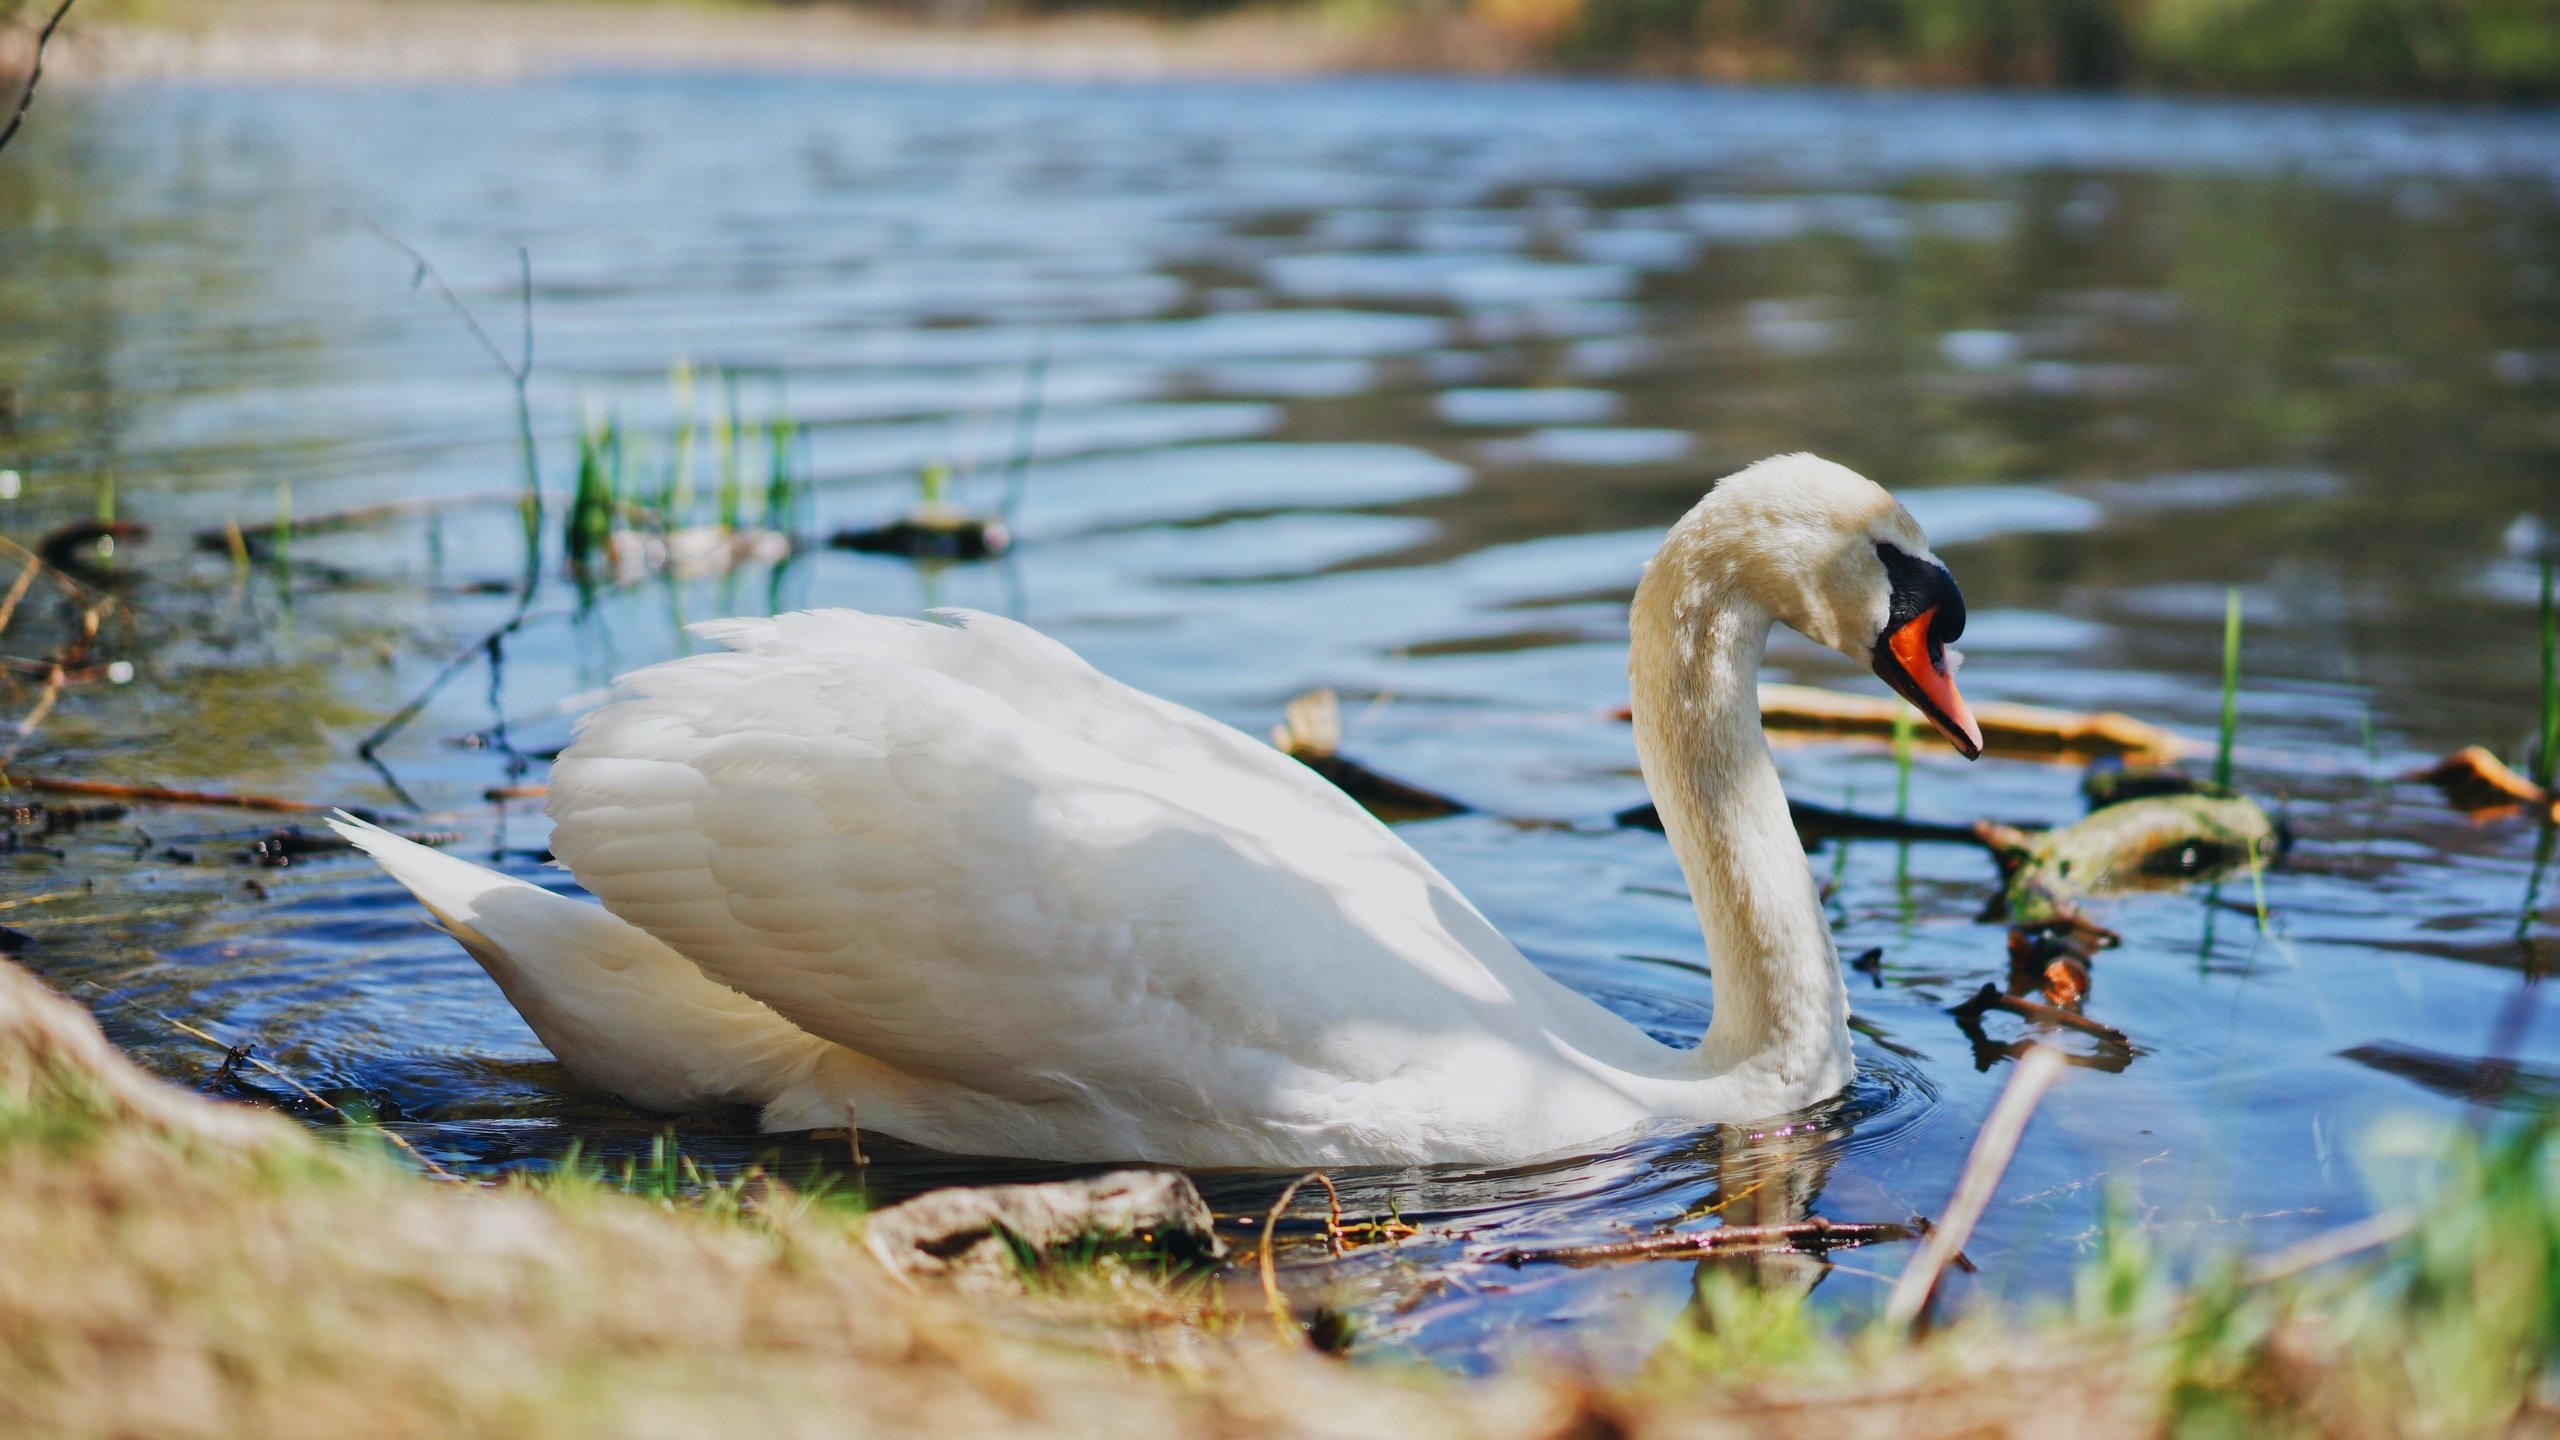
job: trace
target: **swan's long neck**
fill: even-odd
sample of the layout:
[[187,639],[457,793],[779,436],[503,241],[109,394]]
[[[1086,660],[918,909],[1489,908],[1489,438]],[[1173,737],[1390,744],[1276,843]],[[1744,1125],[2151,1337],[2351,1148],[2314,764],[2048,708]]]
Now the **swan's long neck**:
[[1647,572],[1631,610],[1631,679],[1635,735],[1645,778],[1693,897],[1713,973],[1714,1012],[1696,1060],[1704,1074],[1749,1076],[1811,1096],[1830,1093],[1850,1076],[1846,991],[1819,897],[1761,729],[1756,679],[1774,617],[1736,583],[1736,574],[1750,570],[1717,532],[1714,496],[1677,527]]

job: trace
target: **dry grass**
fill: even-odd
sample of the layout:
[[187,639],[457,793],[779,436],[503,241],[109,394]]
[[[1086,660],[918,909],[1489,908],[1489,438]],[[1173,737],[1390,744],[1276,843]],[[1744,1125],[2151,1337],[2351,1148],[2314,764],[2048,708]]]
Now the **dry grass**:
[[[2479,1330],[2486,1302],[2438,1299],[2453,1324],[2327,1325],[2381,1290],[2166,1294],[2143,1254],[2114,1250],[2087,1276],[2081,1316],[2026,1337],[1984,1319],[1915,1346],[1892,1335],[1829,1336],[1785,1294],[1712,1281],[1644,1375],[1599,1388],[1553,1370],[1471,1382],[1340,1363],[1285,1345],[1206,1291],[1172,1291],[1128,1271],[979,1303],[893,1280],[860,1246],[857,1217],[771,1189],[714,1210],[655,1203],[591,1181],[497,1188],[432,1183],[377,1156],[325,1143],[283,1119],[194,1098],[142,1075],[107,1044],[86,1015],[0,961],[0,1435],[329,1437],[822,1435],[1371,1436],[1583,1440],[1622,1436],[1871,1436],[2395,1433],[2422,1416],[2438,1434],[2543,1432],[2549,1415],[2515,1398],[2532,1390],[2534,1290],[2504,1330]],[[2513,1190],[2502,1246],[2542,1223],[2539,1191]],[[2453,1287],[2513,1270],[2455,1256],[2434,1272]],[[2476,1384],[2426,1387],[2456,1359],[2485,1365]],[[2393,1378],[2401,1353],[2443,1361]]]
[[587,1185],[533,1191],[436,1185],[374,1158],[325,1145],[284,1120],[187,1096],[143,1075],[112,1050],[85,1015],[0,961],[0,1289],[0,1434],[307,1437],[420,1436],[1003,1434],[1541,1437],[1652,1433],[1931,1433],[1941,1388],[1978,1425],[1966,1383],[1804,1402],[1777,1392],[1731,1395],[1709,1408],[1689,1383],[1678,1402],[1602,1396],[1549,1376],[1475,1385],[1346,1366],[1271,1343],[1260,1326],[1204,1323],[1200,1308],[1141,1294],[1096,1311],[1109,1286],[995,1308],[902,1288],[863,1251],[844,1217],[770,1198],[731,1218],[690,1214]]

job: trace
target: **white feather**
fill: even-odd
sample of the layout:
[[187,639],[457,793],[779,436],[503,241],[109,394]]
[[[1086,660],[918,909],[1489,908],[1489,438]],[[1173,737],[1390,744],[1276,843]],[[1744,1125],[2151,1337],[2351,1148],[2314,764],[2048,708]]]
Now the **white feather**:
[[[655,1109],[735,1098],[761,1102],[773,1129],[858,1121],[930,1147],[1031,1157],[1261,1165],[1511,1160],[1590,1144],[1654,1118],[1745,1121],[1829,1095],[1850,1075],[1845,992],[1759,731],[1751,681],[1772,611],[1850,615],[1881,607],[1882,570],[1861,538],[1872,576],[1801,561],[1801,548],[1896,522],[1889,497],[1849,472],[1798,456],[1731,478],[1676,529],[1639,592],[1636,669],[1640,751],[1717,951],[1718,1022],[1699,1051],[1668,1048],[1537,970],[1403,840],[1302,764],[1219,723],[1106,678],[1056,641],[996,616],[946,611],[937,623],[836,611],[709,623],[696,629],[726,647],[632,673],[557,761],[548,803],[555,849],[602,911],[342,822],[467,945],[574,1073]],[[1750,588],[1809,584],[1849,591],[1774,598]]]

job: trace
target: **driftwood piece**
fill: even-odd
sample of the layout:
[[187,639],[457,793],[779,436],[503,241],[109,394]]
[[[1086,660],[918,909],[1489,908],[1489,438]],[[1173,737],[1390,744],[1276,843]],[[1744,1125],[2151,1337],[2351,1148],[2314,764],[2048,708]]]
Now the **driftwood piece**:
[[[1789,816],[1801,843],[1809,849],[1828,839],[1876,839],[1901,842],[1989,845],[1979,825],[1962,825],[1865,813],[1789,799]],[[1614,813],[1613,820],[1619,827],[1662,831],[1665,827],[1655,803],[1649,802]]]
[[1018,1290],[1022,1258],[1038,1259],[1080,1242],[1115,1249],[1141,1249],[1187,1261],[1210,1261],[1224,1256],[1211,1212],[1187,1177],[1169,1171],[1123,1170],[1081,1179],[1040,1184],[957,1188],[934,1191],[876,1212],[867,1221],[864,1244],[881,1264],[899,1277],[944,1279],[969,1289]]
[[2401,1078],[2439,1095],[2475,1104],[2493,1104],[2526,1111],[2543,1111],[2560,1105],[2560,1072],[2528,1066],[2508,1057],[2459,1055],[2389,1040],[2376,1040],[2338,1052],[2340,1058]]
[[[2118,712],[2076,712],[2004,702],[1987,702],[1972,707],[1988,752],[2079,761],[2110,755],[2165,763],[2198,747],[2171,731]],[[1791,684],[1763,683],[1758,689],[1764,729],[1805,730],[1891,738],[1901,702],[1887,697],[1847,693]]]
[[1979,828],[2005,871],[2004,906],[2008,919],[2035,926],[2074,918],[2078,896],[2177,882],[2233,869],[2251,860],[2270,861],[2280,849],[2280,835],[2272,819],[2253,800],[2192,795],[2153,796],[2107,806],[2069,826],[2032,835],[1989,824]]
[[1338,694],[1327,686],[1295,697],[1284,710],[1284,721],[1272,731],[1273,744],[1345,792],[1380,819],[1389,823],[1467,813],[1470,807],[1452,798],[1386,776],[1338,753],[1342,732]]
[[1987,981],[1973,996],[1951,1009],[1950,1014],[1978,1019],[1987,1010],[2001,1010],[2038,1023],[2074,1030],[2091,1036],[2106,1044],[2129,1049],[2131,1042],[2125,1032],[2064,1009],[2005,994]]
[[[1983,702],[1972,709],[1984,736],[1986,754],[2079,763],[2109,755],[2140,763],[2166,763],[2204,748],[2168,729],[2116,712],[2076,712],[2004,702]],[[1758,686],[1763,729],[1891,739],[1901,701],[1889,698],[1772,682]],[[1617,718],[1629,718],[1622,707]]]
[[926,505],[890,522],[872,526],[840,529],[827,542],[831,548],[925,560],[976,561],[1001,557],[1011,547],[1011,536],[1002,519],[970,514],[945,505]]
[[2553,793],[2512,769],[2485,748],[2473,744],[2448,755],[2434,765],[2415,772],[2404,778],[2436,785],[2454,807],[2480,815],[2525,807],[2551,813],[2556,802]]

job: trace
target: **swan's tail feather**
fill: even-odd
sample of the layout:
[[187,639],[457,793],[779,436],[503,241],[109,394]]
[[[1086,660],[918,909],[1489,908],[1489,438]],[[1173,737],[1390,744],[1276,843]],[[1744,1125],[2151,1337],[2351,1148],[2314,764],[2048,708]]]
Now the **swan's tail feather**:
[[437,925],[478,960],[544,1044],[578,1079],[649,1110],[680,1112],[733,1103],[765,1104],[804,1079],[831,1046],[791,1024],[761,1003],[718,984],[664,943],[603,909],[420,845],[341,812],[327,821],[340,836],[372,857],[428,910]]

